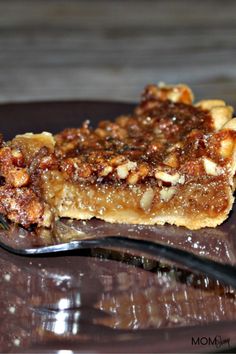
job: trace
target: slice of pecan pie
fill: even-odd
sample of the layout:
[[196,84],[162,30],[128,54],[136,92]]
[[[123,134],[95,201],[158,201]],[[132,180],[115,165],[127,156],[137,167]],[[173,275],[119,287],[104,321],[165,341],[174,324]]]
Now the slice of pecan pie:
[[2,142],[0,152],[0,173],[1,177],[0,198],[0,212],[13,221],[27,227],[32,224],[49,227],[55,219],[62,217],[81,219],[99,218],[112,223],[159,224],[168,223],[195,229],[207,226],[214,227],[226,219],[233,205],[234,178],[236,167],[236,118],[232,119],[233,109],[221,100],[203,100],[194,105],[192,91],[185,85],[176,86],[150,85],[145,89],[141,102],[132,114],[118,117],[115,121],[101,121],[97,128],[92,129],[87,121],[79,128],[67,129],[53,137],[50,133],[18,135],[10,142]]

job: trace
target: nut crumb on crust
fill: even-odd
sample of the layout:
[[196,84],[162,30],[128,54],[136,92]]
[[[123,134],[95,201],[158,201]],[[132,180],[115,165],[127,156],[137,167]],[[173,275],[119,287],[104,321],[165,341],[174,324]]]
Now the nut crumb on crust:
[[151,205],[153,201],[155,194],[153,189],[151,188],[150,188],[146,190],[142,196],[140,202],[140,206],[143,210],[148,211],[151,207]]
[[165,186],[160,192],[160,197],[161,201],[167,202],[174,196],[176,192],[176,188],[174,187],[166,188]]

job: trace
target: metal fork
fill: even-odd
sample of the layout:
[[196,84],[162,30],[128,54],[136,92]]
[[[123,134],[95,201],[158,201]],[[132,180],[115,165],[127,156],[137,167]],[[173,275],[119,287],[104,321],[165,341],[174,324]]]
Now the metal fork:
[[[108,236],[97,238],[84,238],[81,240],[75,240],[67,242],[55,244],[47,246],[20,248],[13,247],[1,240],[0,242],[0,246],[16,254],[25,255],[35,255],[52,254],[62,252],[82,249],[105,248],[114,249],[114,248],[134,250],[141,252],[146,255],[157,257],[173,262],[188,268],[195,273],[202,273],[225,284],[236,288],[236,267],[228,264],[223,264],[201,256],[198,256],[190,252],[181,249],[155,242],[128,237],[122,236],[116,236],[108,235]],[[7,220],[3,217],[0,216],[0,225],[7,231],[9,227]]]

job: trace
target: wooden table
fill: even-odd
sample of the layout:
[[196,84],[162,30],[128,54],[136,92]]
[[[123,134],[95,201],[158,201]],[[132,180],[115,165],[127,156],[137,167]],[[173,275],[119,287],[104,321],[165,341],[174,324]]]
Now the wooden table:
[[0,0],[0,102],[13,101],[68,99],[108,99],[132,101],[137,100],[145,84],[153,82],[164,81],[168,83],[186,82],[192,86],[198,99],[202,97],[222,97],[232,103],[236,103],[236,1],[207,0],[203,1],[181,0],[156,1],[152,0],[120,0],[82,1],[63,0],[38,1]]

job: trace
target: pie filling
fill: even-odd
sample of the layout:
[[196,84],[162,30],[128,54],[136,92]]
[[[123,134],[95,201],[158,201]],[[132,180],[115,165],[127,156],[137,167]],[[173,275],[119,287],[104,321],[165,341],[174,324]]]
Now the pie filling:
[[33,134],[29,133],[17,136],[10,142],[1,141],[0,158],[0,212],[13,221],[27,227],[33,224],[50,227],[55,219],[62,217],[81,219],[99,218],[109,222],[140,224],[163,224],[168,223],[195,229],[207,226],[214,227],[225,220],[233,205],[234,178],[236,166],[236,119],[232,118],[232,108],[220,100],[205,100],[193,105],[191,91],[186,85],[168,86],[149,85],[145,90],[140,103],[131,115],[118,117],[115,121],[101,121],[97,128],[92,128],[87,120],[80,128],[69,128],[54,136],[49,133]]

